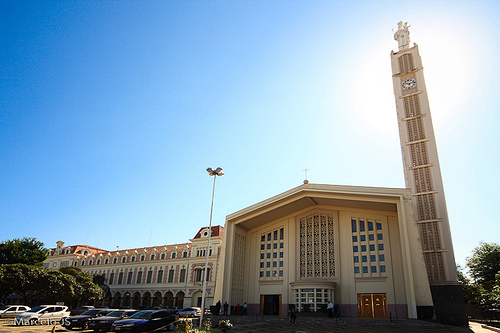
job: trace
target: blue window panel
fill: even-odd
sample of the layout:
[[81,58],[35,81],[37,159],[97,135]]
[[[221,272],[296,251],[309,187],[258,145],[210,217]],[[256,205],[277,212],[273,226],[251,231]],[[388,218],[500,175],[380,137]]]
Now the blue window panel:
[[357,231],[356,224],[356,220],[351,220],[352,228],[352,232],[356,232]]
[[264,268],[264,263],[262,262],[260,262],[260,268]]
[[277,252],[274,252],[273,254],[273,258],[277,258]]
[[360,241],[366,241],[366,236],[365,235],[361,235],[360,237]]
[[270,259],[271,257],[271,253],[267,253],[267,259]]
[[358,252],[358,246],[353,246],[353,252]]
[[382,224],[380,223],[376,223],[376,229],[378,230],[382,230]]
[[279,263],[279,267],[283,267],[283,261],[280,261]]
[[359,221],[360,228],[360,232],[364,232],[365,230],[365,225],[364,221],[359,220],[361,221]]
[[262,270],[260,273],[260,277],[263,277],[264,276],[264,272]]
[[277,267],[277,261],[273,261],[273,267]]
[[378,250],[380,251],[384,250],[384,244],[378,244]]
[[376,260],[376,255],[370,255],[370,260],[371,262],[375,262]]
[[264,259],[264,253],[261,253],[260,258],[263,259]]
[[367,222],[368,226],[368,231],[373,231],[373,222]]
[[374,235],[373,234],[369,234],[369,241],[374,241]]
[[271,233],[268,233],[267,238],[268,241],[271,241]]
[[278,232],[276,229],[273,233],[273,239],[276,240],[278,239]]
[[277,249],[277,245],[279,244],[275,243],[273,245],[274,250],[275,249]]
[[284,247],[284,243],[280,243],[280,248],[283,248]]
[[366,245],[361,245],[361,252],[366,252]]
[[266,265],[267,268],[270,268],[270,262],[267,262]]
[[377,239],[379,240],[383,240],[383,234],[379,233],[378,235],[377,233]]
[[265,244],[261,244],[261,250],[264,250],[265,248]]
[[270,277],[270,271],[266,271],[266,277]]
[[267,249],[271,249],[271,244],[269,244],[271,243],[267,244]]
[[370,251],[375,251],[375,246],[376,245],[372,244],[368,247],[370,247]]
[[387,272],[386,271],[386,266],[384,265],[382,265],[378,268],[380,268],[380,272],[383,273]]
[[264,242],[265,240],[265,235],[262,235],[261,237],[261,241]]
[[283,270],[280,270],[279,272],[279,276],[282,277],[283,275]]
[[360,268],[358,267],[354,267],[354,273],[356,274],[360,273]]
[[385,255],[384,254],[380,254],[379,257],[379,261],[385,261]]
[[283,258],[284,254],[284,252],[280,252],[280,258]]
[[359,263],[359,256],[354,256],[354,263]]
[[368,267],[367,266],[363,266],[362,270],[363,268],[363,273],[368,273]]
[[375,266],[371,266],[371,273],[377,273],[377,267]]
[[362,262],[367,262],[367,256],[365,255],[366,256],[362,256]]
[[356,235],[354,236],[352,236],[352,240],[353,242],[357,242],[358,240]]
[[284,238],[284,228],[281,228],[280,231],[280,240],[283,240]]

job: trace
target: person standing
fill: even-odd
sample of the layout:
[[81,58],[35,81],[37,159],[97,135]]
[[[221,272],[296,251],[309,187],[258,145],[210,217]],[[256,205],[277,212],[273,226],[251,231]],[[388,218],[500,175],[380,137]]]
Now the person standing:
[[295,322],[297,317],[295,309],[295,307],[292,307],[290,311],[290,318],[291,316],[290,323],[293,325],[297,324]]
[[225,315],[227,316],[228,314],[228,310],[229,306],[227,302],[228,301],[226,301],[223,306],[224,314]]
[[244,302],[243,309],[243,313],[241,314],[246,315],[247,315],[247,304],[248,303]]
[[330,300],[327,307],[328,315],[328,317],[331,318],[333,318],[333,310],[334,306],[332,302]]

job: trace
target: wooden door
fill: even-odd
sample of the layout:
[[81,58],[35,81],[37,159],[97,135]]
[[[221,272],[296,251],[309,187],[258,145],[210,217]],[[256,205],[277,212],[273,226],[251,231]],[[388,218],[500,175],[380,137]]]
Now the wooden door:
[[386,294],[358,294],[358,316],[361,317],[382,318],[386,318],[388,313],[387,307]]
[[265,295],[261,295],[260,298],[260,315],[262,316],[264,313],[264,307]]
[[373,317],[373,311],[372,307],[373,307],[371,294],[358,294],[358,316],[361,317]]

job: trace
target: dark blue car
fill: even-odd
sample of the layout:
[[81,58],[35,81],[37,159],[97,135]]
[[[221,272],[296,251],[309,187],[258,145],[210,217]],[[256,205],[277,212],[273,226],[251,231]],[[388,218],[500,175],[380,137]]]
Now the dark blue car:
[[131,316],[127,319],[114,322],[112,326],[113,331],[118,332],[145,332],[155,330],[161,328],[166,328],[169,330],[175,330],[175,318],[165,310],[147,310],[138,312]]

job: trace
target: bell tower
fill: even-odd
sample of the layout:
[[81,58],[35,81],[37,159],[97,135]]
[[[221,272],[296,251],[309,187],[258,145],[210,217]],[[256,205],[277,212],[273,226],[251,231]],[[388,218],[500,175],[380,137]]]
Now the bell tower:
[[467,324],[460,281],[458,282],[457,272],[442,180],[428,97],[424,78],[422,62],[417,44],[410,47],[410,35],[407,23],[399,22],[394,38],[398,43],[398,52],[391,51],[392,74],[404,171],[406,187],[411,189],[412,199],[418,225],[427,274],[431,287],[435,312],[437,319],[444,323],[462,325]]

